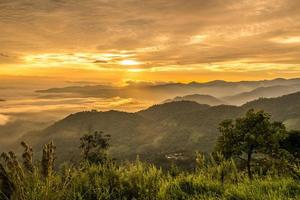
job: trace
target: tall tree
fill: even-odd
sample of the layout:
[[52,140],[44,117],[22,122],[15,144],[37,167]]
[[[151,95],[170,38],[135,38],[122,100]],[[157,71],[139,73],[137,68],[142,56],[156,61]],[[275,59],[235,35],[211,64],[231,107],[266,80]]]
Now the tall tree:
[[226,158],[234,157],[234,156],[239,158],[246,163],[249,178],[252,179],[252,175],[251,166],[254,154],[264,154],[270,156],[277,153],[280,148],[280,141],[284,140],[287,136],[287,132],[285,127],[283,123],[279,122],[271,122],[270,115],[262,111],[255,112],[252,108],[246,114],[244,117],[238,118],[234,121],[235,120],[226,120],[221,123],[219,129],[221,135],[218,140],[215,150],[222,153]]

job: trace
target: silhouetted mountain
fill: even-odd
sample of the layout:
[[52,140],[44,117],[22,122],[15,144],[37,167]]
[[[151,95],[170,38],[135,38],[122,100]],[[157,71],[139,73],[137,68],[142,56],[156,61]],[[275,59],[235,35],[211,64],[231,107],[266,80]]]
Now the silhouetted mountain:
[[206,95],[195,94],[191,95],[188,95],[180,97],[181,96],[176,97],[172,99],[165,100],[163,103],[165,103],[177,101],[192,101],[196,102],[200,104],[205,104],[213,106],[217,105],[226,104],[225,101],[220,100],[217,98],[210,95]]
[[83,96],[94,96],[109,97],[113,97],[118,96],[118,91],[120,90],[116,87],[109,86],[103,85],[89,85],[85,86],[73,86],[61,88],[52,88],[44,90],[39,90],[35,92],[49,94],[58,93],[56,94],[64,93]]
[[287,85],[291,85],[300,84],[300,79],[276,79],[272,80],[252,81],[228,82],[220,80],[213,81],[205,83],[192,82],[187,84],[183,83],[175,83],[153,84],[138,84],[132,83],[127,86],[121,87],[117,87],[102,85],[75,86],[71,87],[59,88],[52,88],[44,90],[40,90],[36,92],[50,94],[59,94],[64,93],[71,94],[74,96],[104,97],[114,97],[118,96],[124,98],[135,98],[140,99],[155,100],[159,102],[163,101],[163,100],[172,98],[175,96],[182,96],[196,94],[210,95],[218,98],[230,95],[236,95],[245,92],[250,92],[250,91],[260,87],[268,87],[280,85],[284,86]]
[[155,105],[148,108],[148,109],[137,112],[137,114],[138,114],[149,119],[155,119],[157,120],[164,119],[171,116],[178,115],[176,114],[188,113],[192,111],[198,111],[207,109],[211,106],[199,104],[195,102],[189,101],[180,101],[178,102],[172,102],[161,104]]
[[218,125],[222,120],[242,116],[249,108],[262,109],[271,114],[273,119],[283,121],[291,128],[300,128],[300,92],[276,98],[256,100],[239,107],[235,106],[225,105],[214,106],[202,105],[195,102],[181,101],[162,104],[153,106],[145,110],[134,113],[130,113],[114,111],[102,112],[93,111],[76,113],[69,116],[64,119],[57,122],[43,131],[32,133],[23,138],[34,143],[35,148],[40,149],[42,144],[50,140],[54,140],[60,155],[67,157],[74,156],[78,156],[78,152],[79,138],[84,134],[95,131],[102,131],[106,134],[111,134],[111,147],[110,152],[112,156],[118,159],[134,159],[138,153],[143,158],[151,159],[147,156],[165,155],[171,152],[182,151],[186,152],[203,151],[211,151],[219,134],[218,129]]
[[241,105],[259,98],[268,98],[277,97],[288,94],[294,93],[300,91],[300,84],[295,84],[297,85],[279,85],[267,87],[260,87],[253,90],[249,92],[245,92],[240,94],[221,98],[233,105]]

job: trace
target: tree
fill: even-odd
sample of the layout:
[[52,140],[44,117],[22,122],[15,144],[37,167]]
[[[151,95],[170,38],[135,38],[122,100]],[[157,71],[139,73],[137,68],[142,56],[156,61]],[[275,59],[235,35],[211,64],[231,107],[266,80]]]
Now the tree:
[[109,146],[110,135],[103,135],[103,132],[99,132],[97,131],[93,133],[95,134],[87,134],[80,138],[80,147],[82,150],[83,158],[88,161],[90,162],[97,163],[104,163],[107,159],[107,150]]
[[282,141],[281,140],[280,144],[283,149],[285,149],[297,159],[300,159],[300,131],[293,130],[288,132],[288,136]]
[[236,157],[244,161],[246,165],[249,178],[252,179],[252,175],[251,166],[253,159],[254,154],[266,155],[271,156],[275,154],[279,151],[280,147],[280,141],[284,140],[287,136],[287,132],[285,127],[283,123],[279,122],[270,122],[270,115],[262,111],[255,112],[252,108],[246,113],[245,117],[237,118],[235,121],[231,120],[225,120],[220,124],[219,129],[221,135],[218,140],[215,151],[220,152],[224,155],[225,158]]

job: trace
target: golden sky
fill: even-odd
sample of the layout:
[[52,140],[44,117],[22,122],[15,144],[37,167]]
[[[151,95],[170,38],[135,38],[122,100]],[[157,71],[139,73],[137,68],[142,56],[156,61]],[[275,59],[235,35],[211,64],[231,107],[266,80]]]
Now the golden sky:
[[129,80],[144,81],[176,81],[180,82],[205,81],[220,79],[235,81],[244,80],[270,79],[277,77],[300,77],[300,1],[294,0],[119,0],[0,0],[0,75],[14,75],[27,76],[54,77],[66,80],[83,80],[121,83]]

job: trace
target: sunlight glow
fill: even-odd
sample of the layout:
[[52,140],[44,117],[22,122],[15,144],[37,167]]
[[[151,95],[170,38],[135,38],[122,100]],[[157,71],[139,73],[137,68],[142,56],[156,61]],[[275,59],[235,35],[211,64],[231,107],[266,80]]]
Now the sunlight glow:
[[143,63],[133,60],[123,60],[119,62],[121,65],[139,65]]
[[188,44],[198,44],[203,42],[207,37],[206,35],[195,35],[191,37],[190,40]]
[[126,71],[136,73],[146,71],[145,69],[133,68],[134,69],[129,69]]
[[280,38],[275,38],[271,40],[274,42],[285,44],[300,43],[300,36],[296,37],[292,37]]
[[26,63],[43,65],[43,64],[47,65],[68,64],[89,64],[93,63],[106,64],[114,64],[117,60],[126,58],[132,56],[132,54],[126,53],[101,53],[87,52],[89,53],[83,52],[79,52],[77,53],[60,53],[62,54],[57,53],[35,54],[27,55],[23,57],[23,59]]

